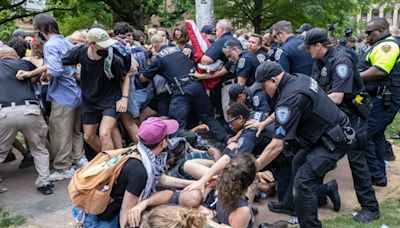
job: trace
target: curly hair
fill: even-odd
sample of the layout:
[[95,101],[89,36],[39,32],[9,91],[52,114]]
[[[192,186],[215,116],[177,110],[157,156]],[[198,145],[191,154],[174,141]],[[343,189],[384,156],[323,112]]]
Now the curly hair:
[[221,174],[217,185],[218,193],[218,198],[220,202],[222,207],[228,215],[237,208],[236,202],[237,198],[241,196],[246,192],[248,187],[252,184],[255,178],[256,174],[256,170],[255,159],[252,155],[248,154],[244,154],[233,158],[230,162],[224,169]]
[[202,228],[206,223],[206,217],[196,209],[190,209],[185,207],[173,206],[169,206],[163,205],[165,206],[160,206],[153,209],[148,213],[144,217],[141,223],[140,228]]
[[245,104],[237,102],[236,102],[232,104],[227,111],[227,114],[234,117],[238,116],[242,116],[245,120],[246,119],[249,117],[251,111],[250,110]]
[[35,34],[31,43],[32,56],[35,57],[40,58],[44,58],[43,50],[44,42],[37,34]]
[[116,23],[113,29],[114,35],[116,36],[121,34],[125,34],[129,32],[131,32],[133,33],[135,29],[130,24],[126,22],[119,22],[117,23]]
[[181,159],[185,157],[185,153],[186,143],[188,143],[184,141],[180,141],[178,145],[175,149],[171,150],[168,150],[168,157],[166,163],[169,168],[172,168],[176,166]]

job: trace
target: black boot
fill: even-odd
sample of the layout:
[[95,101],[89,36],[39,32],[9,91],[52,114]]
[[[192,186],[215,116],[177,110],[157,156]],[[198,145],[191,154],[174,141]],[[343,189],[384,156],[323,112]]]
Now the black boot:
[[327,186],[327,190],[326,194],[332,202],[334,206],[334,211],[337,212],[340,210],[341,202],[340,196],[338,190],[338,186],[336,180],[333,180],[325,184]]
[[276,213],[282,213],[294,216],[296,216],[296,211],[292,208],[288,207],[288,206],[281,202],[269,202],[268,205],[269,210]]
[[24,153],[24,157],[19,166],[19,169],[23,169],[31,166],[34,164],[34,160],[31,154],[29,153],[25,154]]
[[379,219],[380,215],[379,210],[378,212],[374,212],[367,210],[363,210],[359,212],[357,212],[357,214],[353,216],[353,219],[357,221],[357,222],[364,223],[370,223],[372,220]]

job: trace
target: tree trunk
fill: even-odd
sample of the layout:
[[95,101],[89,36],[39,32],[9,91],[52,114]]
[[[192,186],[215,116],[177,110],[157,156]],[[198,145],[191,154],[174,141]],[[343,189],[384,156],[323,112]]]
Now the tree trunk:
[[262,30],[262,18],[263,0],[254,0],[254,16],[252,22],[252,24],[254,28],[255,33],[261,34]]

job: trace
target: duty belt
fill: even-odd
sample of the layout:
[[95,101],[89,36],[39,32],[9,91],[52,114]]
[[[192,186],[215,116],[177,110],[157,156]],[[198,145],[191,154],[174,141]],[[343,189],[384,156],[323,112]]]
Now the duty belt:
[[222,83],[222,87],[232,84],[238,83],[237,82],[237,80],[235,79],[231,79],[229,80],[228,80]]
[[2,107],[19,106],[22,105],[40,105],[39,101],[35,100],[24,100],[26,101],[12,102],[1,102],[0,105]]
[[190,76],[188,76],[180,78],[174,77],[175,82],[167,82],[165,85],[167,90],[169,94],[173,94],[173,91],[178,88],[183,96],[184,94],[182,87],[183,87],[191,83],[192,82],[197,81],[197,78]]

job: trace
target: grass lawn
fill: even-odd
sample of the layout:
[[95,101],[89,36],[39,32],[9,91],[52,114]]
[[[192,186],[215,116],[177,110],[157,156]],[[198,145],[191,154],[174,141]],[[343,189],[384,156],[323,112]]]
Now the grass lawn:
[[1,209],[0,207],[0,227],[6,227],[17,226],[21,225],[25,223],[25,219],[23,216],[19,215],[15,215],[8,212],[3,211],[2,207]]
[[[390,136],[397,134],[400,132],[400,114],[397,114],[391,125],[389,125],[386,129],[385,136],[386,134],[387,139],[391,141],[391,143],[395,145],[400,146],[400,140],[391,140]],[[400,228],[400,225],[399,226]]]
[[352,215],[344,215],[334,218],[323,221],[323,227],[328,228],[343,228],[341,227],[350,228],[380,228],[384,224],[390,228],[400,227],[400,198],[395,199],[388,199],[383,201],[380,205],[381,215],[380,219],[374,221],[369,224],[361,224],[353,220]]

